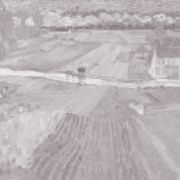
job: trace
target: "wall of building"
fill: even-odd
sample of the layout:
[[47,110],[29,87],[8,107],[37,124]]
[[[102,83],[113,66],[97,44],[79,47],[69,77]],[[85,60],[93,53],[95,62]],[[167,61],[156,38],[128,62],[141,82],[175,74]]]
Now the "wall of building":
[[156,77],[158,78],[162,78],[179,79],[180,77],[180,59],[178,58],[157,58],[156,61]]

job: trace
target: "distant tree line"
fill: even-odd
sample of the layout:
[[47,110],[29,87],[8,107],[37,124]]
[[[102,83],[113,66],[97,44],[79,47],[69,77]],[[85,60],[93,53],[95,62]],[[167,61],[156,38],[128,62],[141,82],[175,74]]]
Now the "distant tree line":
[[61,14],[60,12],[52,11],[43,14],[44,24],[44,26],[52,26],[62,28],[88,28],[109,29],[153,29],[160,25],[167,29],[173,29],[176,25],[176,20],[174,16],[163,14],[165,13],[151,14],[138,14],[140,13],[135,14],[126,12],[121,13],[116,11],[107,12],[103,10],[101,10],[94,12],[90,12],[86,13],[80,12],[78,8],[77,9],[66,12]]

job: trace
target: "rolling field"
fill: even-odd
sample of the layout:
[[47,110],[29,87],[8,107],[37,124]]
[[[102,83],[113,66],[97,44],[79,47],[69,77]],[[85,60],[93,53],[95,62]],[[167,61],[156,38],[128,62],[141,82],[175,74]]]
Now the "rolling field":
[[91,51],[82,57],[78,59],[73,62],[68,64],[61,69],[64,71],[70,70],[77,73],[77,69],[80,65],[81,66],[85,67],[87,70],[87,75],[99,77],[106,77],[118,79],[127,79],[128,77],[128,62],[130,61],[129,57],[129,53],[130,49],[121,45],[103,44],[102,46],[98,48]]
[[4,66],[14,68],[12,69],[27,70],[33,70],[45,72],[51,71],[57,67],[61,67],[72,61],[76,58],[83,56],[86,53],[98,46],[96,44],[92,44],[82,43],[71,44],[67,46],[62,44],[60,40],[53,40],[56,42],[51,43],[49,42],[44,45],[38,46],[40,45],[38,45],[31,49],[26,50],[19,55],[13,55],[8,59],[9,60],[4,62]]
[[87,74],[89,76],[101,77],[119,79],[128,79],[128,70],[129,64],[132,60],[131,53],[134,49],[143,44],[146,44],[146,37],[152,32],[148,31],[143,32],[141,35],[135,31],[131,32],[115,31],[105,31],[85,30],[80,31],[62,32],[51,34],[50,38],[43,36],[40,38],[25,42],[20,42],[18,50],[13,53],[5,60],[1,62],[0,67],[11,68],[17,70],[32,70],[44,72],[48,72],[71,71],[77,74],[77,68],[81,66],[86,68]]
[[[0,111],[1,119],[1,130],[7,134],[7,136],[2,135],[0,141],[3,154],[4,163],[8,160],[7,164],[0,163],[1,171],[0,179],[3,180],[41,180],[105,180],[132,180],[151,180],[153,179],[178,180],[180,163],[179,152],[179,115],[177,107],[173,109],[164,109],[164,111],[157,111],[156,114],[148,113],[143,116],[139,115],[129,107],[129,103],[136,100],[142,103],[150,102],[146,104],[150,107],[155,106],[154,100],[159,101],[159,106],[170,105],[175,103],[179,104],[180,100],[175,97],[179,94],[179,88],[174,88],[164,89],[160,88],[139,90],[121,89],[89,86],[61,83],[48,80],[29,78],[15,78],[5,77],[1,79],[1,85],[9,87],[6,95],[2,98]],[[170,101],[166,101],[167,97],[172,97]],[[6,140],[2,137],[9,137]]]
[[7,169],[15,167],[13,166],[18,166],[22,168],[28,168],[29,164],[29,161],[31,161],[31,154],[37,146],[40,143],[51,133],[53,132],[55,127],[66,111],[79,114],[86,115],[93,109],[104,94],[106,92],[106,88],[97,88],[101,91],[97,91],[97,89],[91,86],[87,87],[76,86],[63,83],[57,83],[53,81],[50,81],[25,78],[26,79],[16,78],[1,78],[1,88],[6,87],[5,95],[1,97],[0,120],[0,131],[1,135],[0,142],[0,153],[1,151],[0,160],[0,168],[3,173]]
[[[81,112],[75,113],[67,112],[59,118],[53,131],[37,146],[32,155],[32,162],[30,167],[25,169],[14,170],[7,176],[4,179],[12,177],[16,180],[97,180],[101,179],[110,180],[142,180],[146,179],[149,180],[156,179],[175,180],[179,179],[179,144],[179,129],[180,124],[178,120],[179,113],[172,115],[171,111],[166,111],[162,118],[160,113],[155,116],[150,114],[144,116],[140,116],[130,109],[128,105],[133,98],[138,95],[138,91],[126,90],[119,90],[112,88],[106,91],[105,95],[98,102],[90,112],[83,116]],[[169,120],[170,116],[174,119],[170,122]]]
[[[180,115],[179,111],[180,105],[179,92],[179,88],[169,88],[161,87],[157,88],[123,89],[103,86],[74,84],[66,83],[34,77],[30,78],[26,77],[1,77],[0,82],[0,176],[0,180],[122,180],[180,180],[180,155],[179,151],[180,145],[180,124],[179,119]],[[18,50],[1,63],[0,67],[8,67],[17,70],[35,70],[43,72],[57,72],[70,70],[77,74],[77,67],[82,66],[87,68],[87,75],[92,76],[119,79],[127,79],[128,67],[131,60],[130,53],[135,47],[146,43],[146,37],[150,32],[144,32],[140,33],[135,31],[131,32],[113,31],[75,31],[63,33],[59,32],[26,42],[21,42]],[[128,106],[133,102],[138,102],[146,107],[144,116],[140,115]]]

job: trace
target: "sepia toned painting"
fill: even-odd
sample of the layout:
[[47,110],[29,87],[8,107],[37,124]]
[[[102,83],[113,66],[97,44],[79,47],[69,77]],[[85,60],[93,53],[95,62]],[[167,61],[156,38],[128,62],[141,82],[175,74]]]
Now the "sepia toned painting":
[[0,0],[0,180],[180,180],[180,0]]

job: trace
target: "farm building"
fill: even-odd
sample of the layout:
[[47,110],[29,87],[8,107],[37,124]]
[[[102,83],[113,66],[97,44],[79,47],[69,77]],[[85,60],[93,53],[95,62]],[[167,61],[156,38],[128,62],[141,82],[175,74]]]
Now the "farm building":
[[157,46],[154,50],[154,54],[152,60],[150,71],[149,71],[152,77],[156,79],[166,78],[169,79],[179,79],[180,77],[180,46],[174,46],[167,44],[169,45],[161,45]]

